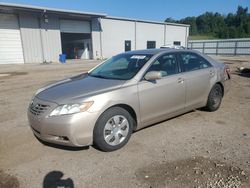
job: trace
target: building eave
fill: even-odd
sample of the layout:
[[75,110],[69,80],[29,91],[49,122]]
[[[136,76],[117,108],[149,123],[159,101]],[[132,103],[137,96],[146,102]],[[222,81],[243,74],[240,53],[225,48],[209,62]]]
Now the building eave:
[[43,12],[54,13],[58,13],[67,14],[83,16],[98,17],[106,17],[107,15],[108,14],[99,13],[87,12],[72,10],[61,9],[45,7],[29,5],[19,4],[10,3],[0,2],[0,9],[7,10],[11,9],[15,10],[19,10],[33,11]]
[[121,20],[125,21],[129,21],[140,22],[145,23],[160,24],[168,25],[179,26],[186,27],[190,27],[190,25],[184,24],[173,23],[169,22],[165,22],[153,21],[140,19],[132,18],[117,17],[111,16],[106,16],[105,19]]

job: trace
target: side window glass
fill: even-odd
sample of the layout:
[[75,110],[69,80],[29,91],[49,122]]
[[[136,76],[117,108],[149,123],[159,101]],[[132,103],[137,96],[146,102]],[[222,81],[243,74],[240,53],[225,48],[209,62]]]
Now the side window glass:
[[182,66],[184,70],[184,71],[188,72],[186,71],[192,71],[206,68],[211,67],[211,64],[203,58],[195,54],[189,53],[184,53],[182,54],[181,55],[181,60]]
[[178,65],[176,60],[175,55],[171,54],[167,54],[158,58],[151,66],[148,70],[147,72],[154,71],[160,71],[163,77],[175,74],[179,73],[178,72]]

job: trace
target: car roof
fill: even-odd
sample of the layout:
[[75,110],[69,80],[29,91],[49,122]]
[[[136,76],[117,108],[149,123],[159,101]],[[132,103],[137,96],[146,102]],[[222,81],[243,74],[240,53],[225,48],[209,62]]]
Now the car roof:
[[196,52],[196,51],[188,49],[182,49],[166,48],[161,48],[157,49],[152,49],[136,50],[123,53],[126,54],[132,54],[149,55],[147,54],[154,55],[159,54],[165,52]]
[[168,51],[170,49],[145,49],[143,50],[137,50],[126,52],[124,53],[129,54],[143,54],[141,55],[146,54],[154,55],[164,51]]

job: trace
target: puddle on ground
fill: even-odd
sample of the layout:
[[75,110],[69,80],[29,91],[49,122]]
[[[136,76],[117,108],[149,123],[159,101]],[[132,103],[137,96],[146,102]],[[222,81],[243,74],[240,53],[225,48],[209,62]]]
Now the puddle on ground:
[[221,162],[201,157],[197,157],[191,159],[176,161],[169,163],[155,163],[140,169],[136,172],[136,176],[139,181],[148,185],[148,187],[155,188],[162,188],[160,187],[169,188],[199,188],[250,188],[249,174],[241,169],[237,167],[231,166]]
[[5,73],[0,73],[0,79],[12,77],[13,76],[25,75],[29,74],[26,72],[3,72]]
[[6,173],[1,170],[0,171],[0,188],[19,188],[19,182],[17,178],[15,176],[11,175],[10,175]]

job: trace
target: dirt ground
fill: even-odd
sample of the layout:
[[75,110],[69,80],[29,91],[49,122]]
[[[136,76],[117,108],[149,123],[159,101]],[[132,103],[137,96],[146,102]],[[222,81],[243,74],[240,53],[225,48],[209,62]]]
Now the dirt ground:
[[122,188],[133,187],[156,187],[179,188],[187,187],[226,188],[250,188],[250,75],[239,75],[235,73],[236,67],[246,63],[250,64],[250,57],[217,57],[230,66],[232,70],[232,83],[230,91],[224,98],[221,108],[213,113],[197,110],[144,129],[133,134],[130,141],[123,149],[108,154],[97,150],[92,147],[76,149],[43,144],[36,139],[29,127],[26,115],[28,104],[34,92],[42,86],[57,80],[86,71],[98,63],[92,61],[61,64],[50,64],[0,65],[0,72],[0,188],[14,188],[18,187],[25,188],[74,187],[78,188],[89,187],[118,187]]

